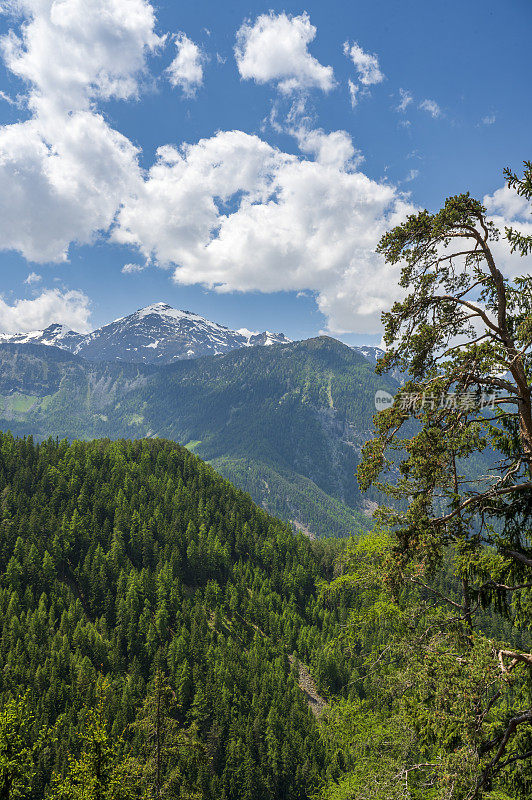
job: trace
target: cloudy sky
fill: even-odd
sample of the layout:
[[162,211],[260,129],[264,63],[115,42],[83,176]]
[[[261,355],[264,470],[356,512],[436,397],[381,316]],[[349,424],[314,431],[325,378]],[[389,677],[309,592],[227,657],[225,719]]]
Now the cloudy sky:
[[[529,0],[428,3],[424,0],[384,0],[272,5],[254,2],[149,2],[145,0],[0,0],[0,331],[30,330],[60,321],[85,331],[160,299],[234,327],[281,330],[294,339],[329,331],[350,343],[380,341],[380,312],[396,298],[396,275],[375,256],[374,247],[382,233],[416,207],[438,208],[445,196],[469,189],[485,201],[498,222],[513,220],[530,230],[529,209],[502,187],[502,168],[532,158],[529,45],[532,11]],[[523,270],[501,250],[499,256],[508,272]]]

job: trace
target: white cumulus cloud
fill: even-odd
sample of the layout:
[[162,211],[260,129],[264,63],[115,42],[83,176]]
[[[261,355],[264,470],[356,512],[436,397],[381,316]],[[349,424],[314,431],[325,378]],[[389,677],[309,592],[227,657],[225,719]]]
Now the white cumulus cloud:
[[369,86],[381,83],[385,77],[380,68],[377,55],[368,53],[363,50],[357,42],[350,43],[346,41],[343,46],[344,53],[353,63],[356,69],[359,83],[355,83],[352,79],[348,79],[348,85],[350,100],[352,108],[355,108],[360,98],[370,96]]
[[126,137],[110,127],[93,106],[98,99],[135,97],[143,73],[147,54],[159,46],[161,41],[154,31],[155,18],[151,5],[143,0],[16,0],[8,7],[17,14],[18,31],[13,29],[0,38],[0,44],[6,67],[28,85],[27,104],[33,115],[26,121],[0,127],[0,238],[3,248],[18,250],[29,260],[40,262],[66,260],[70,242],[90,243],[98,231],[108,230],[125,192],[133,191],[141,175],[137,162],[137,150]]
[[136,160],[137,150],[124,136],[109,127],[101,115],[85,111],[79,111],[59,120],[52,120],[45,125],[36,120],[0,127],[0,238],[3,248],[18,250],[29,260],[36,262],[65,261],[70,242],[91,243],[97,231],[108,229],[124,195],[140,176]]
[[298,142],[299,149],[303,152],[314,156],[316,161],[325,166],[330,166],[340,170],[346,168],[358,166],[363,160],[361,153],[354,148],[352,140],[348,133],[343,130],[339,130],[327,133],[321,129],[309,129],[301,126],[292,132]]
[[304,13],[299,16],[290,16],[285,13],[277,14],[271,12],[259,16],[254,22],[248,21],[243,24],[236,34],[235,56],[241,77],[245,79],[252,79],[261,84],[275,82],[282,93],[314,88],[327,92],[334,87],[334,76],[332,67],[323,65],[309,53],[308,47],[316,35],[316,27],[311,24],[308,14]]
[[160,147],[156,164],[151,169],[142,192],[122,207],[114,235],[117,241],[138,247],[144,257],[172,267],[175,280],[183,285],[200,283],[220,291],[248,291],[309,290],[316,293],[320,309],[327,315],[332,330],[380,331],[379,314],[397,295],[397,275],[373,251],[381,235],[413,209],[390,186],[379,184],[355,169],[355,151],[344,132],[307,131],[299,136],[301,147],[316,157],[313,161],[284,153],[258,138],[239,131],[229,131],[181,148]]
[[[519,195],[512,189],[507,186],[503,186],[490,195],[484,197],[483,202],[492,220],[503,234],[505,227],[511,227],[527,236],[532,236],[532,203]],[[505,275],[512,277],[532,272],[532,253],[523,258],[518,252],[511,253],[506,239],[503,235],[498,240],[489,244],[495,256],[498,265]]]
[[487,195],[483,198],[483,202],[489,213],[501,217],[511,220],[526,220],[532,213],[532,203],[522,196],[518,195],[515,190],[507,186],[503,186],[497,190],[491,195]]
[[42,280],[42,276],[33,271],[28,274],[28,275],[24,281],[25,284],[30,285],[37,283],[38,283]]
[[171,84],[175,87],[179,87],[185,97],[190,98],[194,97],[203,83],[203,64],[205,60],[205,56],[200,47],[187,37],[184,33],[180,33],[176,38],[176,42],[177,54],[167,69],[168,76]]
[[8,7],[23,16],[24,24],[19,33],[11,30],[1,38],[1,45],[7,68],[32,87],[29,99],[31,108],[39,113],[88,109],[91,99],[127,98],[137,94],[139,78],[145,69],[145,56],[163,42],[154,32],[155,17],[152,5],[144,0],[14,0]]
[[34,299],[17,299],[10,305],[0,296],[0,331],[7,333],[27,332],[42,329],[55,322],[60,323],[80,332],[87,332],[90,328],[88,323],[90,314],[89,299],[84,293],[74,290],[62,292],[57,289],[53,290],[47,289]]
[[358,103],[358,99],[360,94],[360,85],[355,83],[350,79],[348,79],[348,87],[351,106],[354,109]]

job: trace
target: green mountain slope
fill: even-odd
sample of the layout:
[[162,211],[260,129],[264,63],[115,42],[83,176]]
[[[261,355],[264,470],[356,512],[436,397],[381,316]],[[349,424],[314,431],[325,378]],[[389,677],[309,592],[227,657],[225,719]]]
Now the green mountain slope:
[[[165,715],[159,734],[171,741],[160,753],[166,796],[204,800],[307,800],[317,787],[325,766],[317,721],[298,682],[298,668],[289,657],[294,653],[332,690],[341,678],[337,670],[329,675],[322,654],[325,641],[340,631],[338,612],[318,604],[315,581],[329,576],[333,553],[321,544],[293,534],[288,526],[270,517],[186,449],[164,440],[39,444],[1,434],[0,445],[0,708],[25,691],[24,710],[32,714],[24,734],[34,742],[40,729],[49,728],[35,755],[36,772],[32,791],[19,796],[42,799],[53,771],[64,774],[71,758],[85,755],[77,733],[93,720],[89,712],[103,690],[106,702],[99,708],[100,744],[110,735],[118,762],[142,788],[134,797],[154,797],[154,736],[145,733]],[[0,719],[0,752],[20,742],[20,729],[11,734]],[[169,686],[163,711],[152,711],[162,679]]]
[[295,529],[315,538],[316,532],[325,531],[327,536],[343,537],[349,534],[356,535],[371,524],[367,516],[352,509],[323,491],[311,480],[290,470],[274,469],[265,463],[250,459],[215,458],[210,463],[217,471],[237,486],[244,487],[257,503],[274,515],[290,522]]
[[0,347],[0,426],[21,434],[74,438],[159,436],[182,442],[203,458],[216,463],[218,469],[273,512],[318,536],[329,533],[346,535],[369,523],[363,515],[365,507],[354,477],[360,449],[370,433],[376,389],[396,390],[394,380],[375,376],[372,366],[357,352],[331,338],[321,337],[307,341],[263,348],[246,348],[221,356],[197,359],[159,368],[122,364],[94,364],[48,348],[28,345]]

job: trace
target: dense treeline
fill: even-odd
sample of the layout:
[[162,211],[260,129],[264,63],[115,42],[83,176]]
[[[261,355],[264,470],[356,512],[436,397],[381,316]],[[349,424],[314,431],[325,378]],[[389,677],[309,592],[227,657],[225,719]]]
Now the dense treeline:
[[512,731],[497,779],[486,792],[477,792],[479,774],[497,753],[493,748],[508,728],[508,723],[529,704],[530,686],[528,671],[513,674],[501,668],[497,652],[530,653],[532,642],[528,621],[520,625],[517,617],[494,613],[493,609],[474,604],[472,628],[464,623],[458,554],[448,551],[441,573],[429,577],[417,566],[404,572],[402,584],[393,584],[392,573],[396,541],[387,531],[376,530],[350,543],[342,556],[342,573],[323,590],[329,605],[350,605],[349,619],[340,636],[341,647],[350,664],[350,691],[335,699],[323,721],[322,733],[329,779],[320,796],[323,800],[436,800],[527,800],[532,790],[532,773],[529,762],[532,740],[530,725],[517,732]]
[[1,582],[0,697],[5,710],[0,729],[0,755],[13,728],[25,729],[30,743],[24,755],[35,766],[29,793],[1,795],[7,797],[93,797],[75,793],[90,773],[90,752],[104,753],[106,741],[109,776],[120,767],[122,777],[107,784],[137,792],[136,797],[154,797],[153,726],[174,732],[159,759],[159,796],[237,799],[266,798],[304,800],[318,787],[325,768],[324,751],[316,721],[297,683],[297,663],[292,667],[287,657],[293,653],[310,665],[323,688],[336,692],[346,678],[333,660],[323,655],[323,642],[339,633],[342,614],[317,602],[315,581],[329,576],[335,548],[294,535],[289,527],[271,518],[187,450],[163,440],[35,443],[0,435],[0,555]]

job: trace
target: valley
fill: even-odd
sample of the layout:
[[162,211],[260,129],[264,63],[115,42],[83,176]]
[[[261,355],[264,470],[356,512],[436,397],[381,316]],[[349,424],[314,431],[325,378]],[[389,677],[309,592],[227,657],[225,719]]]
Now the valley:
[[361,353],[327,336],[306,341],[239,348],[216,356],[191,358],[164,365],[92,361],[49,345],[26,343],[0,343],[0,426],[19,435],[31,435],[37,440],[52,438],[125,438],[162,437],[185,444],[272,513],[315,536],[328,535],[346,536],[370,525],[354,476],[360,450],[371,429],[375,390],[382,388],[395,392],[399,384],[392,378],[375,376],[371,363]]

